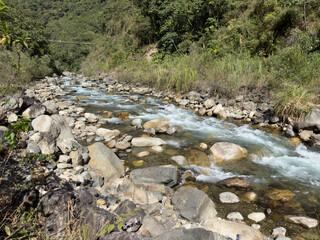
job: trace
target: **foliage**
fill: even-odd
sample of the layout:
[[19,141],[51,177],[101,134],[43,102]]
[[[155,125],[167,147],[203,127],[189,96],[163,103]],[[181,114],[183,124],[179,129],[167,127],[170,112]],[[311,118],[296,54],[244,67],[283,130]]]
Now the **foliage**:
[[16,147],[19,141],[20,133],[29,131],[30,127],[31,120],[30,119],[22,118],[18,118],[18,120],[17,121],[12,123],[8,126],[8,130],[5,131],[3,135],[4,139],[4,143],[7,143],[9,148],[12,150]]
[[22,161],[25,163],[34,163],[49,162],[53,162],[54,160],[54,156],[52,155],[43,154],[35,153],[31,153],[33,154],[28,154]]

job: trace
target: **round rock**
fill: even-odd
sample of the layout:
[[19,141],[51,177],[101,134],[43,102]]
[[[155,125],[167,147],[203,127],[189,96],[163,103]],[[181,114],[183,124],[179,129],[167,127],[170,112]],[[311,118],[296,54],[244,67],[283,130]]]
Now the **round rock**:
[[219,198],[222,203],[238,203],[240,201],[238,196],[236,194],[229,192],[224,192],[219,194]]
[[255,212],[250,214],[249,213],[248,218],[256,222],[259,222],[265,219],[266,216],[265,215],[263,212]]

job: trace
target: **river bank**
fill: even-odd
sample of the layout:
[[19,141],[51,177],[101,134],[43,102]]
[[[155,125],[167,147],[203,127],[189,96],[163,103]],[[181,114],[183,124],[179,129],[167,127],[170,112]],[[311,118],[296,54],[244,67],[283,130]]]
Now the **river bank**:
[[[222,142],[219,138],[208,142],[199,142],[198,148],[190,149],[188,154],[183,155],[180,146],[170,137],[176,135],[181,139],[184,133],[184,139],[191,138],[190,134],[164,120],[149,123],[149,128],[145,121],[128,112],[103,110],[104,104],[117,105],[115,101],[98,100],[95,91],[104,92],[120,92],[134,93],[133,95],[123,94],[119,100],[120,105],[137,102],[137,105],[131,105],[133,112],[138,105],[148,104],[154,100],[143,99],[153,92],[153,96],[161,97],[169,102],[174,99],[182,107],[191,106],[201,114],[203,105],[199,106],[199,97],[204,103],[206,115],[233,116],[241,112],[231,112],[229,108],[207,96],[203,97],[195,93],[180,98],[166,93],[156,93],[151,89],[142,87],[136,88],[125,86],[107,77],[96,81],[79,76],[72,75],[59,78],[48,78],[25,92],[27,96],[41,100],[25,114],[34,119],[32,123],[34,132],[29,133],[27,149],[20,154],[29,153],[56,154],[59,160],[47,171],[75,188],[86,186],[89,191],[96,197],[98,205],[119,216],[119,209],[123,208],[124,200],[129,199],[139,206],[130,206],[132,211],[141,207],[148,217],[129,217],[131,222],[121,227],[122,232],[109,234],[108,239],[116,239],[116,234],[126,234],[137,238],[137,234],[127,233],[133,221],[137,232],[144,237],[166,236],[170,228],[187,229],[198,227],[213,231],[234,239],[240,234],[243,239],[263,239],[256,228],[261,228],[265,239],[271,238],[272,230],[280,223],[287,228],[287,235],[295,239],[299,236],[305,239],[317,239],[319,229],[313,225],[318,221],[306,218],[295,219],[288,215],[296,214],[300,217],[307,215],[304,207],[295,200],[289,201],[297,194],[285,189],[277,190],[271,186],[267,189],[240,177],[231,179],[231,183],[201,184],[200,179],[211,174],[204,174],[207,169],[200,171],[202,167],[208,167],[211,163],[208,156],[212,142]],[[76,195],[80,193],[69,191],[47,192],[47,185],[38,186],[42,200],[52,196]],[[111,170],[100,164],[100,156],[112,155],[110,162]],[[187,235],[191,232],[205,230],[184,230],[177,233],[169,233]],[[42,122],[59,123],[60,133],[54,123],[41,127]],[[251,112],[242,110],[242,118],[248,118]],[[258,113],[252,116],[251,121],[259,122]],[[6,113],[7,120],[12,121],[16,117]],[[41,210],[47,216],[59,213]],[[100,109],[85,102],[90,101],[101,107]],[[234,220],[234,222],[221,220],[215,216]],[[288,223],[293,221],[303,223],[304,226]],[[43,204],[50,201],[41,200],[42,209],[46,208]],[[118,95],[110,95],[110,99],[118,99]],[[167,167],[154,167],[165,164],[172,164]],[[164,115],[169,115],[168,109],[164,109]],[[99,159],[95,168],[93,159]],[[157,225],[157,231],[152,227],[150,223]],[[191,141],[184,146],[196,145]],[[197,199],[193,199],[193,195],[202,196]],[[189,163],[199,168],[188,167]],[[243,220],[252,227],[242,224]],[[104,142],[108,147],[104,145],[94,142]],[[125,174],[128,178],[119,178]],[[252,133],[246,131],[242,128],[243,133]],[[249,154],[253,151],[248,146]],[[55,185],[52,189],[62,187]],[[61,222],[56,224],[63,228]],[[14,109],[18,113],[22,109]],[[229,168],[234,167],[229,162]],[[179,112],[176,108],[172,112]],[[50,219],[59,217],[55,215]],[[76,85],[76,90],[71,86]],[[125,122],[124,127],[119,127]],[[114,200],[111,195],[119,200]],[[125,167],[120,164],[121,160]],[[220,239],[215,235],[215,239]]]

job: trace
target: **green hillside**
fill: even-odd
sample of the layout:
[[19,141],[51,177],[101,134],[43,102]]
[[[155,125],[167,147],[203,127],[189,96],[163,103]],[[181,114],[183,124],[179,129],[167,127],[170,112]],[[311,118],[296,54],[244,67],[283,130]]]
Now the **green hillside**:
[[[49,1],[39,0],[11,0],[5,2],[9,8],[6,14],[2,14],[1,21],[10,23],[15,32],[27,31],[30,35],[33,43],[26,52],[32,56],[42,57],[46,55],[48,59],[43,64],[55,70],[64,70],[81,71],[88,75],[95,75],[101,72],[115,71],[121,80],[137,82],[152,85],[159,88],[185,92],[195,89],[231,96],[240,89],[269,90],[279,103],[279,110],[284,115],[298,116],[308,111],[313,105],[318,103],[320,67],[320,2],[315,0],[164,0],[122,0],[116,1],[94,0],[89,1],[79,0],[53,0]],[[44,40],[39,44],[40,39],[52,39],[70,41],[92,42],[96,45],[65,45],[53,43],[49,44]],[[14,11],[21,12],[19,20]],[[11,14],[16,17],[7,17]]]

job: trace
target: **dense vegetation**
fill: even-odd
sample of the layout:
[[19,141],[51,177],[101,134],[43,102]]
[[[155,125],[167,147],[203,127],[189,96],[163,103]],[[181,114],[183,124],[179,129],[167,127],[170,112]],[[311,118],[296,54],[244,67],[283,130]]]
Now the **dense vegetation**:
[[[61,70],[81,71],[88,75],[112,71],[117,73],[120,79],[152,85],[161,88],[184,92],[196,89],[231,96],[240,89],[268,89],[278,102],[278,111],[285,115],[297,116],[306,112],[318,102],[320,69],[320,2],[315,0],[150,0],[121,0],[117,1],[95,0],[88,1],[80,0],[53,0],[49,1],[37,0],[12,0],[7,3],[14,11],[24,11],[21,19],[6,19],[20,24],[12,24],[15,28],[31,31],[27,33],[39,41],[42,36],[46,39],[53,39],[71,41],[94,42],[95,46],[50,44],[45,41],[41,41],[29,48],[28,53],[31,57],[37,56],[38,61],[45,56],[49,56],[46,64]],[[37,17],[25,18],[37,13]],[[36,21],[38,25],[33,25],[32,21]],[[45,26],[39,30],[39,25]]]

